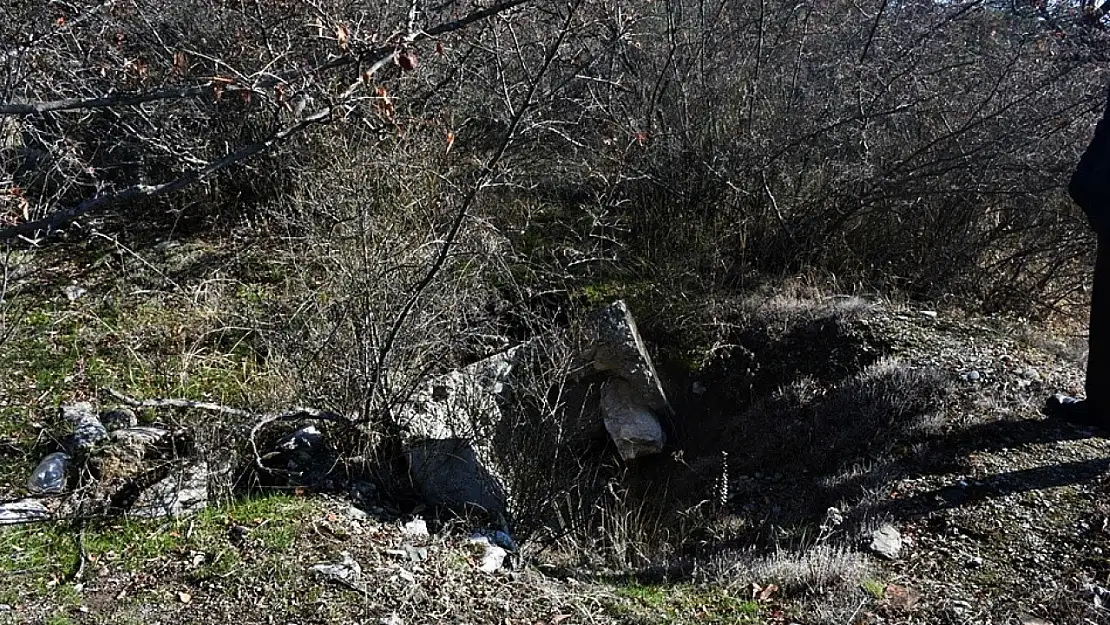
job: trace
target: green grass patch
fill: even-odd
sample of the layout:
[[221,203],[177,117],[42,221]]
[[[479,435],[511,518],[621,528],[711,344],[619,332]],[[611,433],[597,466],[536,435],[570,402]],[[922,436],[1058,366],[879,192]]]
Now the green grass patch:
[[[293,547],[303,520],[317,509],[311,499],[276,494],[235,501],[226,506],[211,508],[192,518],[172,520],[158,519],[117,519],[105,522],[90,522],[85,530],[84,546],[90,562],[130,571],[142,570],[152,562],[168,558],[183,558],[196,553],[204,554],[203,576],[220,577],[234,572],[240,563],[238,553],[228,545],[228,528],[234,523],[250,528],[249,538],[254,548],[269,552],[283,552]],[[72,569],[76,557],[75,528],[67,523],[42,523],[16,527],[0,531],[0,553],[9,554],[0,560],[0,572],[44,583],[62,577]]]
[[861,588],[868,594],[878,600],[883,600],[887,583],[875,579],[869,578],[863,580],[860,584]]
[[650,585],[633,584],[615,589],[619,600],[613,607],[616,615],[640,623],[660,623],[689,624],[700,623],[737,625],[758,623],[760,605],[755,601],[732,596],[723,588],[692,585]]

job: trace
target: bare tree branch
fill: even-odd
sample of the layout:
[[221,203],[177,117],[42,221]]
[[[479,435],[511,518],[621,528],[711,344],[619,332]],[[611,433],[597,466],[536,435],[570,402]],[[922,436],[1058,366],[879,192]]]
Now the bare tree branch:
[[528,92],[510,122],[507,130],[496,151],[483,166],[481,174],[459,206],[451,222],[449,229],[424,275],[414,287],[401,310],[394,319],[378,353],[378,361],[364,407],[362,419],[369,419],[371,404],[380,387],[380,380],[395,341],[415,306],[443,267],[463,223],[480,194],[490,182],[496,168],[512,143],[525,116],[534,105],[533,100],[541,83],[541,78],[546,74],[568,34],[571,22],[582,0],[578,0],[568,8],[568,14],[557,38],[546,52],[542,65],[532,77]]
[[0,241],[22,236],[34,239],[63,227],[91,211],[100,210],[138,199],[158,197],[174,192],[206,178],[263,151],[268,150],[309,127],[329,120],[333,109],[329,107],[280,130],[264,140],[244,146],[232,153],[171,181],[156,185],[136,185],[114,194],[94,197],[68,209],[60,210],[42,219],[23,223],[0,230]]
[[159,90],[131,95],[106,96],[94,98],[74,98],[47,102],[25,103],[0,103],[0,116],[19,115],[32,115],[63,111],[104,108],[119,106],[131,106],[160,100],[183,99],[211,93],[217,81],[210,81],[198,86]]

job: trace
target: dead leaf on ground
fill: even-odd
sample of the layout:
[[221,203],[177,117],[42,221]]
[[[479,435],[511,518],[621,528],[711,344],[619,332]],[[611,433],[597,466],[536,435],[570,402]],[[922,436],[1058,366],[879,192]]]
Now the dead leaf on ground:
[[913,609],[917,605],[922,595],[917,591],[911,588],[894,584],[887,584],[884,590],[884,598],[883,603],[885,607],[897,611],[908,611]]

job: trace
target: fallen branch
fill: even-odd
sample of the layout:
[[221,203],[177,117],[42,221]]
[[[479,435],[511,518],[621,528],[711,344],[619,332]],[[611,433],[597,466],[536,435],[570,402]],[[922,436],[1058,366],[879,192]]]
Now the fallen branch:
[[291,422],[313,420],[337,423],[345,427],[355,427],[355,422],[347,417],[335,412],[307,407],[299,407],[286,412],[266,413],[256,413],[215,403],[174,398],[145,399],[139,400],[123,394],[109,387],[104,391],[117,400],[133,408],[168,408],[201,410],[254,419],[256,420],[249,433],[249,439],[255,459],[255,465],[259,470],[272,471],[262,463],[264,459],[258,448],[257,441],[257,434],[263,427],[276,422]]

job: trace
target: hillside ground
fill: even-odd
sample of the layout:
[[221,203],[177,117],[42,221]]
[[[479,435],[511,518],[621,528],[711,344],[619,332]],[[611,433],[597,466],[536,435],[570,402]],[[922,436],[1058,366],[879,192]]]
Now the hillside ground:
[[[421,507],[385,499],[374,510],[360,510],[342,495],[294,489],[242,488],[194,518],[46,523],[0,529],[0,622],[21,623],[473,623],[984,623],[1110,623],[1110,444],[1095,433],[1044,420],[1038,409],[1049,393],[1081,389],[1084,334],[1077,324],[977,317],[946,308],[785,287],[704,308],[717,340],[683,370],[681,355],[656,353],[673,399],[689,419],[678,424],[680,448],[653,467],[628,473],[626,487],[593,537],[579,535],[541,546],[524,544],[509,568],[484,574],[464,521],[436,523],[430,535],[407,533],[404,524],[422,516]],[[56,407],[71,400],[104,401],[107,387],[141,398],[180,397],[263,410],[296,404],[278,360],[267,356],[248,321],[282,286],[281,267],[266,251],[198,240],[166,242],[139,249],[97,240],[7,255],[5,307],[0,312],[0,491],[6,500],[21,495],[28,471],[61,434]],[[898,529],[904,546],[895,560],[882,559],[867,548],[871,532],[886,522]],[[312,571],[313,564],[341,562],[345,555],[360,563],[363,584],[346,586]],[[672,339],[648,310],[643,331],[653,350],[665,350]],[[180,422],[198,423],[213,417],[185,412]],[[85,553],[85,568],[77,578],[78,543]]]

